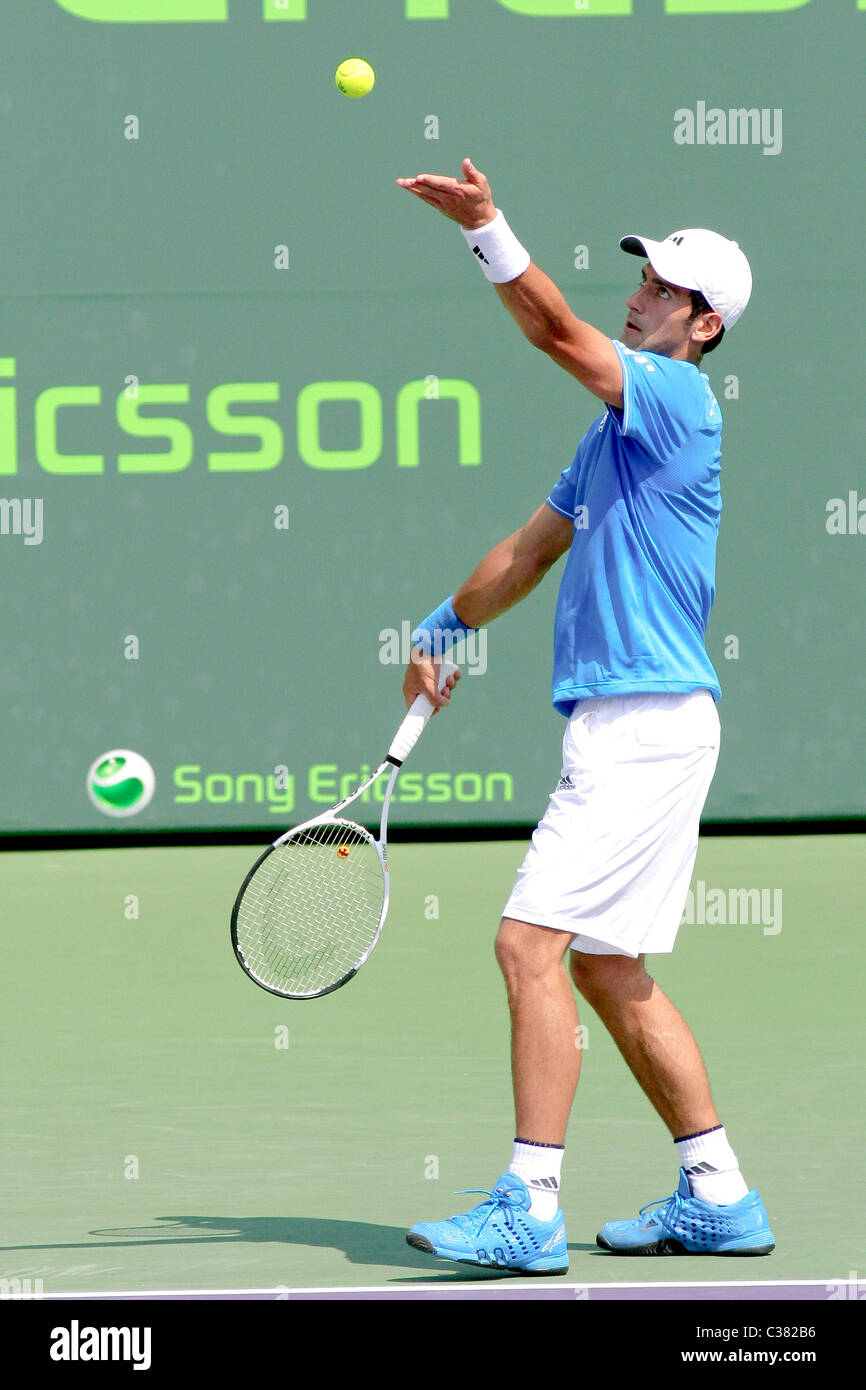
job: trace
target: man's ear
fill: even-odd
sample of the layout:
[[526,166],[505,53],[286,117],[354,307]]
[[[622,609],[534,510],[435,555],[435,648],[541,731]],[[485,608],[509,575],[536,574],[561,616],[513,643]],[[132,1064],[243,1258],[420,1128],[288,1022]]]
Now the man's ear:
[[707,311],[697,315],[692,325],[691,336],[692,340],[702,344],[714,338],[724,326],[721,315],[714,311]]

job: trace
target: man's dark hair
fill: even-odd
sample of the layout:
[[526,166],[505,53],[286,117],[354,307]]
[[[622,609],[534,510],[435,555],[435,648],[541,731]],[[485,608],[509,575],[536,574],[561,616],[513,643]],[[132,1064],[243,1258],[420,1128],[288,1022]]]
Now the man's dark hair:
[[[690,322],[703,312],[713,312],[712,307],[701,292],[696,290],[690,290],[690,295],[692,307],[692,312],[689,317]],[[713,338],[703,344],[702,355],[714,350],[722,340],[725,330],[724,325]]]

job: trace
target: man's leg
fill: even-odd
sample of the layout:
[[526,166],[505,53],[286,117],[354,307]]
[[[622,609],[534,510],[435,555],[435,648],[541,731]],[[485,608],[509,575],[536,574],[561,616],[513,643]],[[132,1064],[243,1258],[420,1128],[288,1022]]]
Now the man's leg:
[[503,918],[496,941],[496,956],[505,980],[511,1017],[511,1054],[517,1138],[536,1144],[562,1146],[580,1070],[581,1055],[578,1031],[578,1012],[563,958],[572,940],[569,933]]
[[635,1077],[672,1134],[684,1174],[672,1199],[654,1212],[634,1220],[606,1222],[597,1238],[601,1248],[620,1254],[669,1253],[760,1255],[772,1252],[775,1241],[760,1196],[747,1188],[714,1106],[704,1063],[693,1035],[679,1012],[646,972],[644,959],[572,952],[571,978],[608,1028]]
[[646,971],[643,954],[636,959],[618,955],[596,955],[571,952],[571,975],[580,993],[595,1010],[615,1040],[633,1074],[675,1139],[713,1129],[720,1124],[711,1096],[706,1069],[694,1036],[680,1013]]
[[503,917],[496,943],[496,954],[505,978],[512,1020],[512,1060],[517,1128],[511,1164],[485,1202],[445,1221],[417,1223],[406,1236],[412,1247],[448,1259],[534,1274],[567,1273],[568,1265],[567,1235],[558,1196],[566,1126],[580,1069],[580,1051],[576,1046],[577,1008],[564,960],[572,935]]

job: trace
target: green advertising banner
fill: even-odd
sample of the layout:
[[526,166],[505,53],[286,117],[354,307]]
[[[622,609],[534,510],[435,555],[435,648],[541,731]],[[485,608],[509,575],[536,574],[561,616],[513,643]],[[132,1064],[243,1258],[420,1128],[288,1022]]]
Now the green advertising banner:
[[[539,507],[601,411],[596,399],[524,338],[475,263],[458,228],[395,183],[423,170],[457,176],[466,155],[483,171],[513,230],[580,317],[618,338],[641,263],[618,248],[626,233],[661,239],[677,228],[710,227],[740,242],[755,276],[744,318],[703,365],[724,415],[717,595],[706,644],[721,681],[722,756],[704,815],[710,820],[862,816],[866,522],[862,318],[853,304],[864,206],[862,80],[866,14],[856,0],[420,0],[363,7],[345,0],[7,0],[0,8],[0,145],[4,196],[0,224],[0,563],[3,575],[3,832],[284,828],[329,805],[382,756],[404,709],[401,686],[412,627],[460,585],[484,553]],[[559,773],[563,720],[551,707],[552,627],[561,561],[529,597],[458,651],[465,676],[396,783],[393,826],[492,826],[535,822]],[[356,55],[375,68],[376,86],[360,101],[336,90],[336,65]]]

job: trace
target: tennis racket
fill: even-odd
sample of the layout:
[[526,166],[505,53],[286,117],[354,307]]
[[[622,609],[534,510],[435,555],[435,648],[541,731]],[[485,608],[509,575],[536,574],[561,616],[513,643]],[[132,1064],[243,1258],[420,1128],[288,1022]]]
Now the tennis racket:
[[[386,831],[391,796],[397,773],[419,738],[434,709],[425,694],[419,694],[403,720],[386,756],[373,773],[350,795],[328,811],[292,829],[275,841],[256,861],[240,889],[231,915],[231,935],[236,958],[247,975],[265,990],[289,999],[314,999],[346,985],[368,959],[380,935],[387,914],[389,897]],[[342,813],[387,772],[391,773],[384,793],[378,838]],[[443,661],[439,674],[439,690],[458,667]]]

